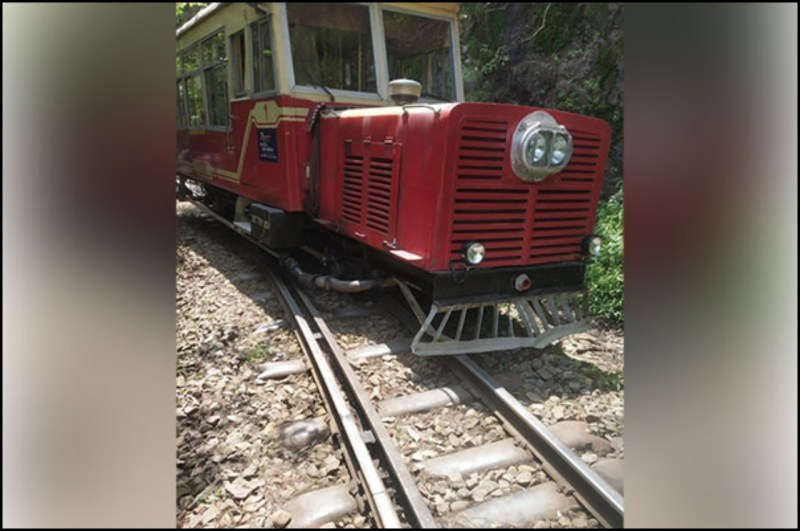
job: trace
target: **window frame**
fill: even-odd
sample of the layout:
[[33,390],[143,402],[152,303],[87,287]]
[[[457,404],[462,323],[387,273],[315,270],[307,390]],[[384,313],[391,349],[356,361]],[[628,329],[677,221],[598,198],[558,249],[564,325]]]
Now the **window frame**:
[[[380,8],[380,16],[379,21],[381,34],[383,43],[383,50],[384,55],[383,60],[386,70],[387,78],[389,74],[388,51],[385,45],[386,41],[383,14],[384,11],[397,13],[447,22],[450,30],[450,56],[453,75],[453,83],[455,95],[455,101],[464,102],[463,81],[463,73],[461,68],[461,64],[458,20],[450,17],[424,13],[397,6],[382,6]],[[423,98],[419,101],[438,103],[445,103],[435,98]],[[423,92],[427,92],[423,85]]]
[[[205,108],[206,129],[210,131],[227,132],[231,130],[230,105],[229,69],[228,67],[230,62],[228,44],[229,35],[227,33],[224,25],[222,25],[198,41],[200,48],[200,69],[202,73],[203,93]],[[211,116],[208,98],[208,87],[206,83],[206,76],[208,72],[218,68],[224,69],[225,93],[226,115],[226,125],[211,125],[210,121]],[[206,65],[202,56],[204,43],[211,39],[219,33],[222,33],[222,39],[225,49],[225,58]]]
[[[345,99],[369,99],[380,101],[385,99],[382,89],[388,82],[386,78],[386,72],[380,58],[380,50],[383,46],[383,42],[377,43],[381,36],[377,34],[376,17],[378,6],[374,4],[355,2],[350,2],[346,4],[366,7],[369,16],[373,53],[374,68],[376,79],[376,92],[364,92],[328,87],[333,96]],[[292,93],[300,95],[315,94],[327,98],[328,94],[323,89],[308,85],[297,85],[294,66],[294,55],[291,42],[286,3],[281,3],[279,8],[282,28],[282,37],[287,56],[286,65],[288,84]]]
[[[249,39],[246,39],[246,47],[248,40],[250,43],[250,59],[247,66],[249,67],[251,74],[251,86],[249,92],[251,99],[258,99],[277,96],[280,92],[280,90],[277,55],[280,53],[277,44],[274,27],[273,14],[269,13],[262,16],[246,25],[249,35]],[[256,51],[253,45],[254,35],[254,31],[257,33],[262,22],[266,24],[269,29],[270,46],[273,52],[271,56],[274,89],[257,91],[256,86],[257,84],[255,62],[257,60]]]
[[[377,92],[361,92],[328,87],[332,94],[338,98],[383,101],[389,101],[388,86],[389,79],[388,56],[383,21],[383,11],[394,12],[447,22],[450,30],[450,57],[454,79],[455,101],[464,101],[463,77],[459,39],[458,17],[426,13],[398,6],[388,6],[378,3],[348,2],[348,4],[365,6],[369,10],[376,78]],[[298,85],[295,78],[294,57],[290,36],[286,3],[279,3],[275,13],[279,18],[281,38],[286,68],[285,74],[289,92],[298,96],[309,95],[317,95],[327,98],[328,94],[323,90],[314,86]],[[423,102],[443,103],[435,98],[420,98]]]
[[[177,76],[176,84],[184,83],[185,104],[184,109],[186,120],[186,127],[178,127],[178,130],[228,132],[232,130],[230,115],[230,99],[229,37],[223,24],[197,40],[179,50],[177,54],[180,64],[180,71]],[[224,68],[224,76],[226,91],[225,101],[227,108],[227,116],[226,125],[210,125],[210,114],[206,76],[207,72],[220,67]],[[189,110],[188,80],[197,75],[200,79],[200,87],[202,99],[203,119],[202,125],[196,126],[191,125]],[[203,44],[211,39],[222,32],[225,49],[225,58],[206,65],[203,56]],[[192,70],[184,73],[183,54],[196,47],[198,56],[198,66]]]
[[[187,130],[189,123],[188,116],[187,99],[184,78],[182,77],[178,77],[175,84],[176,90],[176,102],[177,112],[176,129],[180,131]],[[180,91],[182,87],[184,91]]]
[[241,35],[243,47],[241,51],[241,89],[236,91],[237,75],[239,68],[239,61],[234,61],[232,56],[229,60],[231,66],[231,84],[234,90],[229,93],[229,101],[231,101],[248,96],[247,74],[249,57],[248,56],[247,38],[248,34],[246,26],[232,33],[228,39],[228,45],[233,57],[234,47],[233,41],[236,36]]

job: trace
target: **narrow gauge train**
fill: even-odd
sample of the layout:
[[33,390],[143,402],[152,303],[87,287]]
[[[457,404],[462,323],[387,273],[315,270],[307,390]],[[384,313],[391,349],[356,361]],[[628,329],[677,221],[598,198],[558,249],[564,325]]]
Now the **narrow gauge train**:
[[[397,284],[421,323],[411,348],[417,355],[438,355],[543,346],[587,327],[584,267],[601,245],[592,232],[610,138],[610,127],[599,119],[538,107],[464,102],[458,35],[458,4],[415,4],[254,3],[209,5],[177,30],[177,190],[180,198],[196,201],[233,228],[277,252],[286,268],[307,285],[350,292]],[[300,255],[319,261],[313,275]]]

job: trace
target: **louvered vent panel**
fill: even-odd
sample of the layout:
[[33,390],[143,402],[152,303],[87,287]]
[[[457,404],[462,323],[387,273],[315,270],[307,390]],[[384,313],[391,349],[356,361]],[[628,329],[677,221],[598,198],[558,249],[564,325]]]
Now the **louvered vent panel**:
[[369,170],[367,180],[366,226],[384,234],[389,234],[392,205],[393,177],[393,159],[374,157],[369,160]]
[[364,161],[363,157],[351,155],[346,155],[344,164],[343,187],[343,205],[342,218],[353,223],[361,223],[362,208],[363,202],[363,179]]
[[390,242],[394,236],[399,178],[399,163],[401,148],[400,143],[362,141],[345,142],[344,147],[345,151],[342,181],[342,202],[341,221],[350,224],[349,230]]

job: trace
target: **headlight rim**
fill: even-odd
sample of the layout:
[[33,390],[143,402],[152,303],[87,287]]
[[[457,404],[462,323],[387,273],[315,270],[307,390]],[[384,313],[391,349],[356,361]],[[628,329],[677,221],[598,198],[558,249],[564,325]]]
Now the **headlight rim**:
[[[573,138],[565,126],[559,124],[552,115],[544,111],[536,111],[527,115],[518,123],[513,136],[510,156],[513,172],[522,180],[528,182],[541,182],[551,175],[562,171],[569,162],[573,152]],[[530,164],[527,154],[529,143],[535,139],[537,135],[542,135],[546,140],[546,149],[543,160],[544,164]],[[557,135],[562,137],[568,142],[564,158],[559,164],[552,164],[551,159],[554,143]]]

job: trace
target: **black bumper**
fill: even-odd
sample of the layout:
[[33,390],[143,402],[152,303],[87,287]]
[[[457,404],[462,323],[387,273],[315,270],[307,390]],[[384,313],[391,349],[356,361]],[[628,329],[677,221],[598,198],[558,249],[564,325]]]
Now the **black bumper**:
[[[446,304],[455,303],[461,300],[479,301],[485,297],[488,301],[515,297],[528,294],[545,293],[553,291],[578,291],[584,289],[584,276],[585,264],[581,262],[564,263],[508,268],[459,270],[461,271],[432,273],[430,278],[433,298],[437,303]],[[514,286],[515,279],[522,274],[527,274],[531,281],[531,287],[524,291],[517,291]]]

